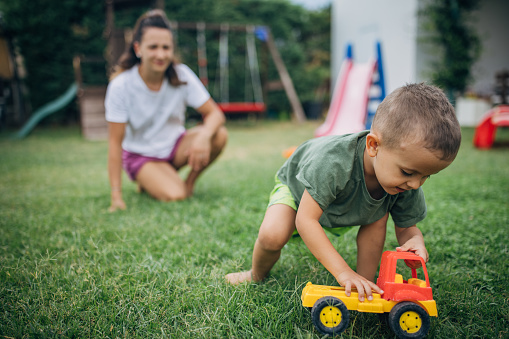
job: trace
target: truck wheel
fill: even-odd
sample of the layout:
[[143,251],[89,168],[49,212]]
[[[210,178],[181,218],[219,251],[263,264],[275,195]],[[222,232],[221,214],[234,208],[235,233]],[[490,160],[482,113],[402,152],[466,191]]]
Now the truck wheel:
[[389,325],[399,339],[400,338],[406,339],[409,338],[416,339],[425,337],[429,331],[430,325],[430,319],[427,311],[417,304],[412,302],[401,302],[393,307],[389,314]]
[[325,296],[316,301],[311,311],[312,322],[320,333],[328,335],[338,335],[344,331],[347,327],[349,322],[349,311],[343,302],[337,298],[330,296]]

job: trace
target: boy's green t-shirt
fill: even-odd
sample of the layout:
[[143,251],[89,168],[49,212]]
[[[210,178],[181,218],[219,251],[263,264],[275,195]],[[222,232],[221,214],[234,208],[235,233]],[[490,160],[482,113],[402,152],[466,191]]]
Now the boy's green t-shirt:
[[389,211],[393,220],[398,227],[409,227],[416,224],[425,218],[427,211],[423,192],[421,188],[407,191],[394,195],[385,194],[380,200],[373,199],[366,188],[363,165],[363,157],[366,144],[366,136],[370,131],[364,131],[359,133],[337,136],[327,136],[308,140],[300,146],[296,150],[280,169],[277,174],[282,183],[288,185],[298,208],[305,188],[324,212],[319,221],[323,227],[335,228],[336,227],[365,225],[380,219]]

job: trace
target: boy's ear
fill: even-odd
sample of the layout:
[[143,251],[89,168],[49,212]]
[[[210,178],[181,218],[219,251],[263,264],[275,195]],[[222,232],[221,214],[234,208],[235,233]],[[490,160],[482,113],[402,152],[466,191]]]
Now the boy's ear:
[[379,137],[374,133],[370,132],[367,136],[366,139],[366,150],[368,154],[370,157],[374,157],[377,155],[378,149],[380,142]]

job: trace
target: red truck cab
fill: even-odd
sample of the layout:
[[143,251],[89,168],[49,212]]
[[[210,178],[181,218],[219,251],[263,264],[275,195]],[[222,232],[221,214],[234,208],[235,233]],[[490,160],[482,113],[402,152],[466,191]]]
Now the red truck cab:
[[[382,298],[386,300],[398,301],[409,300],[418,300],[420,301],[433,300],[432,291],[429,280],[427,269],[423,258],[411,252],[403,252],[385,251],[382,256],[381,265],[377,281],[377,285],[384,291]],[[412,273],[412,277],[404,281],[402,276],[396,273],[397,264],[397,260],[403,260],[408,263],[411,268]],[[418,279],[417,274],[416,266],[422,267],[424,279]]]

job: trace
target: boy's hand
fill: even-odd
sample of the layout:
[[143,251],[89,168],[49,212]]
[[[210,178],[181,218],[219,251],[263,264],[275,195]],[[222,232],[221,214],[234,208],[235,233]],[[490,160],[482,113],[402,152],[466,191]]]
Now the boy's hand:
[[337,280],[340,285],[345,287],[345,294],[350,297],[352,286],[353,286],[357,289],[359,301],[364,301],[364,295],[366,295],[369,300],[373,300],[372,291],[373,290],[381,294],[385,293],[376,284],[372,282],[350,269],[343,272],[336,277]]
[[[426,263],[429,259],[429,255],[426,249],[422,237],[412,237],[406,242],[402,246],[395,248],[399,252],[412,252],[419,256],[423,258]],[[410,260],[405,260],[405,263],[411,268],[416,269],[421,267],[420,261]]]

